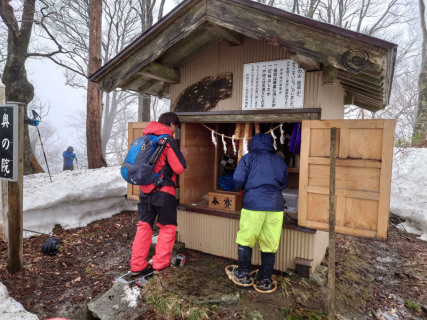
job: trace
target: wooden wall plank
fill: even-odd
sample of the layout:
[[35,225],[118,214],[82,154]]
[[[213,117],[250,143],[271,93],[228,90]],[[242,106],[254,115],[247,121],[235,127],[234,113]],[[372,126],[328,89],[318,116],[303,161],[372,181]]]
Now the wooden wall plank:
[[[219,112],[211,111],[202,113],[198,112],[189,112],[183,113],[177,112],[181,123],[195,123],[199,122],[220,123],[236,123],[240,122],[244,123],[251,122],[259,122],[263,123],[270,122],[292,122],[304,120],[316,120],[320,119],[320,109],[289,109],[282,112],[275,112],[274,110],[265,112],[258,112],[254,113],[242,111],[235,113],[231,109],[229,113],[225,112]],[[284,112],[288,111],[288,113]]]
[[[339,189],[335,192],[337,196],[339,196],[356,198],[374,200],[378,201],[379,199],[379,192],[366,191],[350,189]],[[308,186],[308,192],[311,193],[328,195],[329,191],[328,187],[313,186],[309,185],[311,186]]]
[[[344,159],[348,157],[348,146],[349,134],[349,130],[346,128],[342,128],[344,129],[339,129],[340,135],[340,146],[338,149],[338,157],[336,158],[344,158]],[[339,165],[339,159],[337,159],[337,165]]]
[[366,229],[376,231],[378,224],[378,201],[369,200],[363,199],[356,199],[348,197],[345,200],[345,217],[344,221],[341,225],[357,229]]
[[304,146],[309,150],[307,156],[301,152],[300,183],[305,188],[300,188],[300,203],[298,224],[302,226],[324,230],[328,230],[329,158],[323,148],[327,149],[324,140],[330,141],[325,133],[330,131],[330,126],[336,126],[341,133],[339,155],[346,158],[338,158],[336,162],[336,170],[335,189],[337,209],[336,221],[337,231],[357,236],[386,239],[388,224],[390,191],[391,187],[391,170],[393,147],[393,138],[394,120],[359,120],[325,121],[315,121],[303,122],[303,130],[305,123],[309,124],[305,133],[302,137],[302,141],[307,141],[310,145]]
[[345,216],[346,196],[342,194],[337,194],[339,193],[335,192],[336,198],[336,215],[335,219],[336,221],[336,225],[345,225]]
[[[312,221],[318,221],[324,223],[328,225],[329,219],[329,191],[328,195],[324,195],[311,193],[308,193],[307,198],[307,208],[306,219]],[[324,230],[328,230],[327,226]],[[299,218],[299,213],[298,216]]]
[[[356,236],[370,238],[376,238],[377,236],[377,231],[374,231],[366,229],[356,229],[344,226],[342,226],[336,225],[335,229],[337,233],[339,233]],[[307,220],[308,224],[309,222],[311,226],[311,228],[318,230],[328,231],[328,223],[326,223],[315,221],[311,221]]]
[[382,140],[383,149],[381,157],[382,159],[382,166],[380,182],[380,188],[382,192],[380,196],[379,202],[378,227],[378,237],[385,239],[387,238],[388,221],[389,215],[390,204],[391,182],[392,175],[393,149],[394,136],[395,120],[385,120],[384,126],[383,141]]
[[382,120],[376,119],[372,120],[368,119],[366,120],[331,120],[315,121],[310,125],[314,129],[329,129],[332,127],[336,127],[341,129],[345,128],[352,129],[363,128],[376,129],[380,129],[384,128],[384,124],[386,120]]
[[301,136],[303,137],[301,141],[300,156],[300,166],[299,187],[298,212],[302,212],[304,214],[298,214],[298,224],[303,226],[306,225],[307,212],[308,182],[308,174],[309,162],[308,164],[310,153],[309,155],[310,142],[311,134],[310,136],[311,123],[310,119],[302,122],[301,127]]
[[373,159],[380,160],[381,158],[382,148],[383,130],[382,128],[376,129],[361,129],[348,129],[349,136],[348,137],[347,146],[351,146],[351,150],[348,151],[347,157],[351,158],[362,159]]
[[[338,159],[336,160],[337,166],[339,166],[346,167],[344,166],[353,167],[357,167],[376,168],[381,169],[382,164],[381,161],[376,160],[364,159],[365,160],[357,159]],[[317,157],[310,157],[309,160],[309,164],[329,165],[329,159],[325,158]]]
[[187,168],[180,176],[180,203],[184,204],[199,201],[210,191],[215,190],[211,187],[214,185],[215,177],[215,168],[216,164],[215,159],[215,155],[216,149],[212,142],[210,132],[204,128],[199,124],[181,123],[181,148],[187,149],[188,153],[186,158]]
[[[128,125],[128,150],[129,150],[132,142],[143,134],[143,130],[148,126],[149,122],[129,122]],[[140,191],[139,186],[135,185],[127,184],[127,198],[131,200],[139,201],[139,197]]]
[[[373,168],[351,167],[336,167],[336,189],[351,189],[358,190],[379,192],[380,186],[379,178],[381,173],[379,169]],[[309,165],[308,186],[317,186],[326,187],[329,185],[327,180],[329,177],[329,166],[319,165]]]

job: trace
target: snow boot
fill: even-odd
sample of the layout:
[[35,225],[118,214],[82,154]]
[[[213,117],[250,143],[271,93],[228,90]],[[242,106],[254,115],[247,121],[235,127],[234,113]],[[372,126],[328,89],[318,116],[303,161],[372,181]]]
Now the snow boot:
[[274,282],[270,279],[266,279],[268,278],[260,280],[255,280],[254,287],[256,290],[256,291],[264,293],[270,293],[274,291],[276,286]]
[[232,278],[231,280],[235,283],[241,286],[249,286],[253,284],[253,280],[250,275],[251,258],[252,254],[252,248],[238,244],[238,267],[233,269],[231,273]]
[[261,252],[261,266],[259,271],[257,274],[254,285],[255,290],[262,293],[270,293],[276,290],[277,286],[277,282],[272,280],[272,276],[275,260],[275,253],[271,253]]

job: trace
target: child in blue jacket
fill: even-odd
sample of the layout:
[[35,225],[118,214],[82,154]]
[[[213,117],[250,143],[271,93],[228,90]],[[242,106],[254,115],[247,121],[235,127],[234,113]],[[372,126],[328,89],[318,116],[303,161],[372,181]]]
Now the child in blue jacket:
[[70,170],[74,170],[73,162],[76,157],[76,154],[73,152],[74,150],[72,146],[69,146],[63,153],[64,162],[63,167],[63,171]]
[[275,286],[271,278],[275,261],[275,254],[279,245],[283,221],[284,199],[281,191],[286,188],[288,183],[287,167],[283,159],[274,153],[271,135],[259,133],[253,136],[249,148],[249,153],[242,157],[234,173],[233,179],[237,188],[243,190],[243,207],[241,214],[239,228],[236,241],[238,245],[238,267],[231,272],[234,282],[242,286],[250,286],[253,281],[249,273],[251,264],[252,249],[258,240],[261,253],[261,266],[257,274],[254,285],[256,290],[265,293],[274,292]]

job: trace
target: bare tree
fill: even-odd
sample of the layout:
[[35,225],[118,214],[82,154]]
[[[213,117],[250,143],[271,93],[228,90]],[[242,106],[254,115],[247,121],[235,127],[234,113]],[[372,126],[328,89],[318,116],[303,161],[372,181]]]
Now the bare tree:
[[[17,18],[15,10],[7,0],[0,0],[0,16],[7,29],[7,56],[2,77],[2,81],[6,87],[6,100],[20,102],[24,103],[24,115],[27,111],[27,106],[34,96],[34,86],[28,81],[25,63],[30,55],[28,51],[31,37],[35,10],[35,0],[24,0],[22,10],[21,21]],[[24,174],[38,173],[43,171],[32,151],[29,136],[28,126],[24,126]]]
[[[101,139],[102,107],[102,92],[97,84],[88,80],[87,97],[87,111],[86,128],[87,144],[88,166],[91,169],[99,168],[107,166],[104,156],[102,152]],[[101,67],[101,46],[102,30],[101,26],[102,16],[102,0],[90,0],[90,16],[89,39],[89,65],[88,63],[89,74],[91,74]]]
[[[104,34],[103,51],[104,61],[107,61],[116,55],[136,37],[141,33],[141,20],[140,13],[136,11],[131,2],[127,1],[116,3],[107,0],[105,4],[104,17],[107,22]],[[108,151],[107,146],[112,147],[113,151],[121,148],[119,147],[113,147],[109,140],[114,136],[113,127],[116,121],[116,117],[127,113],[120,110],[123,108],[128,108],[129,104],[136,103],[137,94],[116,90],[105,95],[104,114],[104,120],[102,132],[102,146],[104,154],[107,156]],[[117,138],[112,140],[117,142]]]
[[[77,88],[86,88],[86,76],[85,71],[88,66],[88,53],[87,40],[89,29],[88,0],[77,1],[67,0],[42,0],[47,7],[43,12],[43,21],[44,29],[40,36],[48,37],[46,29],[61,46],[61,54],[49,58],[66,69],[67,84]],[[114,57],[135,38],[152,25],[154,21],[162,17],[165,0],[157,1],[125,1],[103,0],[103,18],[106,24],[103,29],[102,54],[102,60],[107,61]],[[122,133],[124,127],[114,128],[122,125],[122,119],[117,120],[116,117],[131,116],[129,112],[122,111],[137,102],[137,94],[117,90],[110,93],[104,94],[103,115],[103,122],[101,134],[101,144],[103,153],[108,161],[114,161],[121,158],[116,150],[123,150],[123,144],[117,145],[122,139],[113,136]],[[124,147],[128,148],[125,142]]]
[[421,140],[413,142],[426,142],[427,138],[427,32],[425,14],[425,5],[424,0],[419,0],[420,18],[422,35],[421,60],[421,70],[419,76],[419,84],[418,107],[414,130],[413,134],[414,140]]

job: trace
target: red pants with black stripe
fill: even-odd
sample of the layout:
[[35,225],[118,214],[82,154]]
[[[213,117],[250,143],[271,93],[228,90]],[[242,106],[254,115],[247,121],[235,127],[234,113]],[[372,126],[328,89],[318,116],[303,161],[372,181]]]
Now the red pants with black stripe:
[[152,265],[155,270],[160,270],[169,266],[173,247],[176,238],[177,220],[177,211],[176,207],[177,203],[175,196],[165,192],[158,191],[146,196],[140,196],[140,201],[138,205],[138,225],[137,230],[132,248],[132,254],[130,262],[131,271],[137,272],[146,268],[148,264],[147,259],[152,240],[152,230],[154,222],[157,216],[157,224],[160,228],[154,256],[152,258]]

